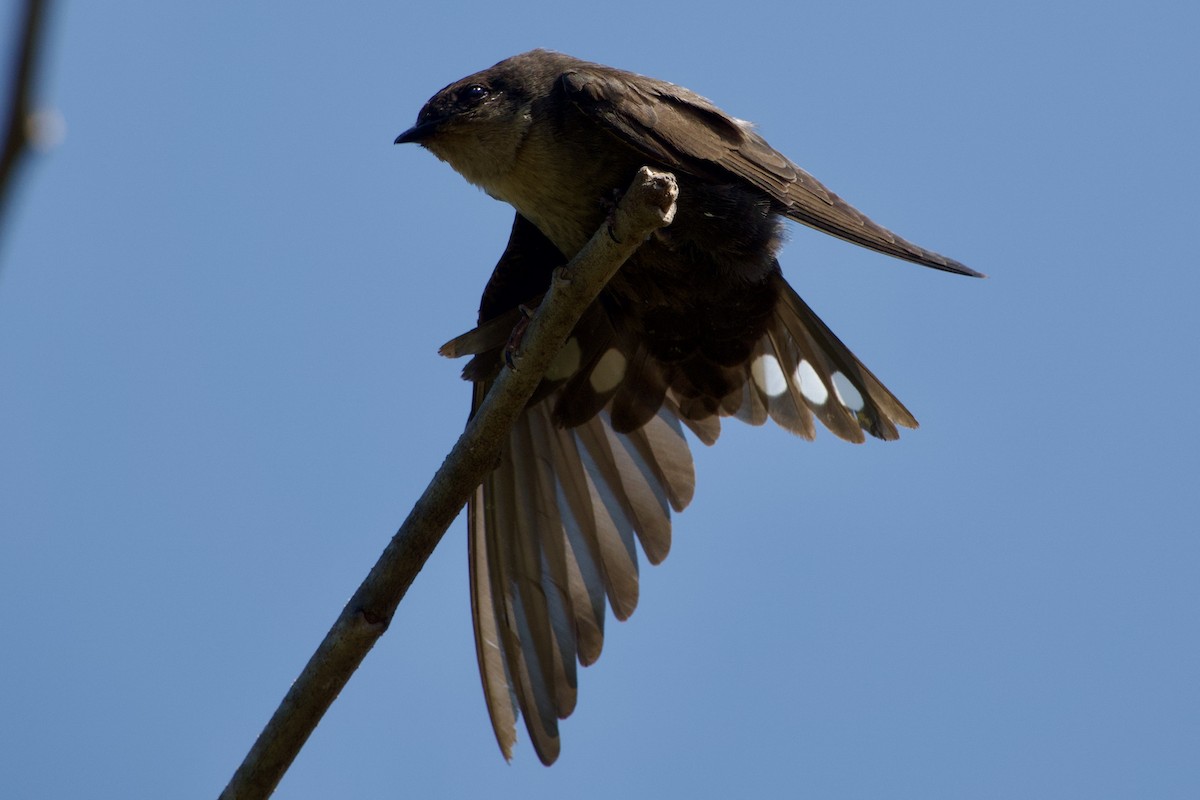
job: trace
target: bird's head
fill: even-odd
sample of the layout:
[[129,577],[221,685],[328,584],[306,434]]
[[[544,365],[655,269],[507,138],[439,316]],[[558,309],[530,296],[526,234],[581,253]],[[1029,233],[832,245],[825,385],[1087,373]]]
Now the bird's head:
[[469,181],[486,189],[503,180],[514,165],[534,118],[536,103],[547,96],[558,70],[546,68],[556,55],[541,51],[534,51],[499,62],[494,66],[450,84],[432,97],[422,108],[414,125],[396,138],[395,143],[418,143],[449,164]]

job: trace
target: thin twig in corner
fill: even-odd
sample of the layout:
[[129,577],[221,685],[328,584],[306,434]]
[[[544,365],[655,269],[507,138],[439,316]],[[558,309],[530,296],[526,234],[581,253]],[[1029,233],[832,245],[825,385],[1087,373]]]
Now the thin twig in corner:
[[28,122],[30,114],[32,87],[46,5],[45,0],[27,0],[20,26],[19,39],[15,48],[9,99],[9,111],[2,154],[0,154],[0,226],[2,226],[13,190],[17,165],[28,150]]

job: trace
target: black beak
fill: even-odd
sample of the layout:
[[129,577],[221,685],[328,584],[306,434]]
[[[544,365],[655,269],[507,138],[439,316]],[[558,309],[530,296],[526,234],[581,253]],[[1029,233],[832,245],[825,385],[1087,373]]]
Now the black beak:
[[395,140],[394,144],[411,143],[422,143],[428,139],[436,132],[437,126],[436,122],[427,121],[420,122],[402,133]]

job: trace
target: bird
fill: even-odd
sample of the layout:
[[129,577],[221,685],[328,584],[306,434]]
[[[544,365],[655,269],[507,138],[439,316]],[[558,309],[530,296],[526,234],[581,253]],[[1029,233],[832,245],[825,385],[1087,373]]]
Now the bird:
[[577,705],[577,666],[594,664],[602,650],[606,609],[625,621],[638,603],[638,543],[651,564],[662,562],[670,548],[672,512],[682,512],[694,495],[694,468],[685,429],[707,446],[716,442],[724,416],[759,426],[769,420],[806,439],[815,437],[815,420],[848,442],[897,439],[899,428],[917,428],[917,420],[827,327],[784,279],[777,257],[787,219],[892,257],[946,272],[984,277],[958,261],[917,246],[876,224],[768,144],[749,123],[727,114],[704,97],[672,83],[542,49],[516,55],[442,88],[394,142],[417,143],[493,197],[516,209],[509,239],[482,293],[477,327],[442,346],[445,355],[471,356],[462,373],[472,384],[472,416],[511,355],[513,331],[547,291],[551,278],[605,222],[619,193],[643,165],[674,174],[679,190],[674,222],[645,240],[584,313],[509,433],[498,463],[468,501],[469,566],[474,637],[487,710],[501,753],[510,761],[521,717],[540,761],[550,766],[561,754],[559,724]]

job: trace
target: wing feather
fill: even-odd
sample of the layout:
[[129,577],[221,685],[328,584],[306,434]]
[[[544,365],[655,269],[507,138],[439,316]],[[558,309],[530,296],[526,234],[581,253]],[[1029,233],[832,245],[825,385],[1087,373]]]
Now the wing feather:
[[[755,425],[771,420],[808,439],[814,435],[814,417],[840,437],[861,442],[865,435],[895,439],[898,426],[916,427],[916,421],[775,272],[770,278],[777,299],[762,336],[742,362],[693,361],[664,364],[648,353],[640,328],[630,323],[621,304],[596,303],[572,335],[577,353],[563,360],[510,431],[500,461],[468,503],[471,592],[477,654],[489,714],[501,751],[510,759],[519,715],[542,762],[553,763],[560,749],[558,721],[573,712],[577,696],[577,665],[595,663],[603,648],[606,604],[619,620],[631,616],[639,599],[638,544],[653,564],[665,558],[671,545],[671,512],[686,508],[694,492],[694,468],[683,427],[709,445],[719,437],[721,416],[733,416]],[[546,278],[552,258],[536,230],[518,216],[510,243],[485,294],[482,325],[447,344],[446,354],[473,355],[465,376],[474,380],[472,414],[501,367],[519,290],[535,304],[545,286],[503,274],[513,269],[530,269]],[[542,254],[534,259],[525,244]]]
[[673,84],[598,65],[587,65],[564,72],[560,82],[577,109],[650,159],[668,168],[709,180],[721,173],[739,178],[771,197],[782,214],[793,220],[864,247],[916,264],[965,275],[982,276],[962,263],[915,245],[871,220],[773,148],[745,122],[728,116],[704,97]]
[[[554,394],[527,409],[514,426],[498,464],[469,502],[469,555],[477,653],[489,713],[502,753],[511,758],[517,716],[522,714],[536,751],[545,764],[554,761],[559,751],[558,720],[572,713],[576,696],[575,660],[590,665],[602,650],[605,598],[619,620],[632,614],[638,599],[637,539],[652,562],[664,558],[670,543],[670,510],[682,510],[693,494],[692,459],[679,422],[665,409],[639,430],[624,434],[613,430],[607,410],[570,429],[557,424],[552,410],[558,397]],[[473,395],[476,406],[484,398],[484,385],[478,384]]]

